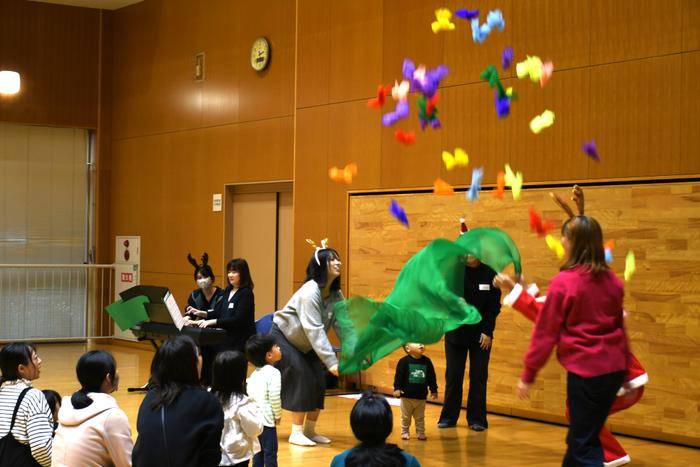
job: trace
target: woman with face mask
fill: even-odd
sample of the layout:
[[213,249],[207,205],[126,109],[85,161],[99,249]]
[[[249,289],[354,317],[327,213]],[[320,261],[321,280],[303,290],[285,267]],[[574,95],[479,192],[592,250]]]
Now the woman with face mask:
[[202,263],[198,264],[196,260],[188,253],[188,260],[194,267],[194,277],[198,287],[189,296],[186,310],[188,321],[207,317],[208,313],[214,310],[218,303],[224,297],[223,290],[214,284],[215,277],[211,267],[208,263],[208,255],[206,252],[201,256]]

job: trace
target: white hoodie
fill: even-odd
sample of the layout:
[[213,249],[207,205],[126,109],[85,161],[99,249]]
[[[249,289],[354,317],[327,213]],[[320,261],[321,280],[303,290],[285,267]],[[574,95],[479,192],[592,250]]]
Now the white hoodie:
[[55,437],[52,454],[52,466],[65,467],[100,467],[105,466],[130,467],[133,445],[129,423],[126,414],[119,407],[116,401],[111,395],[103,393],[88,393],[88,397],[92,399],[93,403],[82,409],[74,409],[69,396],[64,397],[58,414],[59,424]]
[[221,443],[222,456],[220,465],[234,465],[245,461],[253,457],[261,448],[257,437],[263,432],[263,417],[262,412],[256,403],[247,396],[233,394],[228,402],[224,407],[224,428],[222,434]]

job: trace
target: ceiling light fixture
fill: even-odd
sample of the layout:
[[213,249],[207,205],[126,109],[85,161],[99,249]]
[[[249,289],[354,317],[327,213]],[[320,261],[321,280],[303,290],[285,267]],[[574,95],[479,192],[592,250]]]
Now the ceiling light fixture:
[[0,71],[0,94],[17,94],[20,89],[20,77],[19,73],[12,71]]

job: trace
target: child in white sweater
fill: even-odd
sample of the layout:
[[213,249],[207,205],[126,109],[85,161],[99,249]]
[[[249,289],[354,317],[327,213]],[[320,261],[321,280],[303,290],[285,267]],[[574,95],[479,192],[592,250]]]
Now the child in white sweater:
[[256,334],[250,337],[246,345],[246,353],[249,361],[256,367],[248,379],[247,388],[249,396],[256,401],[262,410],[264,427],[259,439],[262,449],[260,453],[256,454],[253,460],[253,467],[277,467],[277,451],[278,447],[276,425],[280,423],[282,413],[281,402],[281,375],[279,370],[272,366],[281,359],[281,350],[271,335]]
[[245,394],[247,363],[245,356],[237,351],[224,351],[217,355],[212,365],[212,392],[219,397],[224,411],[224,427],[220,443],[222,452],[220,466],[248,466],[249,461],[260,449],[257,437],[262,432],[263,422],[261,411],[257,404]]

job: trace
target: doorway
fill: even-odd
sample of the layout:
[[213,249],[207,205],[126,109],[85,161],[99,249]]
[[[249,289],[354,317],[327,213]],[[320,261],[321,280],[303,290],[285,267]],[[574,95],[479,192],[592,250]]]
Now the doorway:
[[291,181],[277,183],[263,183],[227,185],[224,206],[224,255],[227,263],[231,258],[244,258],[248,262],[255,289],[256,319],[283,307],[291,296],[293,291],[292,265],[293,203]]

